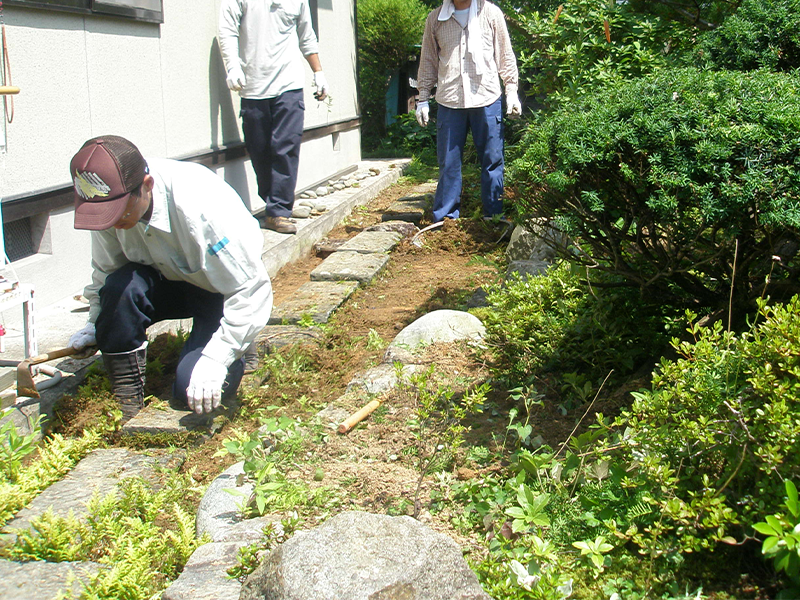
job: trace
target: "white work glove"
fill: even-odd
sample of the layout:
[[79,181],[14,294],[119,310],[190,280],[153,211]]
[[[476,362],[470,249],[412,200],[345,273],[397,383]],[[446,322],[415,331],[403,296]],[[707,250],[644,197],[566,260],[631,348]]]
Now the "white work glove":
[[77,350],[82,350],[90,346],[96,346],[96,335],[95,324],[91,322],[87,322],[85,326],[80,330],[72,335],[69,341],[69,345]]
[[228,368],[223,364],[202,354],[192,372],[189,385],[187,389],[187,399],[189,408],[198,414],[209,413],[220,405],[223,385],[228,373]]
[[512,93],[508,93],[506,97],[507,102],[507,115],[512,118],[517,118],[521,116],[522,107],[517,93],[516,92]]
[[316,92],[314,94],[315,98],[319,101],[323,100],[327,97],[328,93],[328,86],[327,81],[323,72],[322,71],[318,71],[313,73],[313,84],[316,88]]
[[237,65],[228,70],[226,82],[229,89],[233,91],[240,91],[244,86],[246,82],[246,78],[241,66]]
[[416,109],[416,119],[418,123],[421,127],[426,127],[429,122],[429,104],[428,100],[423,102],[419,102]]

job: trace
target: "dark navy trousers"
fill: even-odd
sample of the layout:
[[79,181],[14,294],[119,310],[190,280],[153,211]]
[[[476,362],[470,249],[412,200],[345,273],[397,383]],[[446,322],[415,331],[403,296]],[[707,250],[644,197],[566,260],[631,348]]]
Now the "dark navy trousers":
[[259,196],[266,202],[265,215],[271,217],[287,217],[291,216],[298,173],[299,157],[303,132],[304,112],[303,90],[290,90],[274,98],[260,99],[251,99],[241,98],[241,115],[245,142],[257,180]]
[[[115,353],[128,352],[139,348],[147,339],[146,329],[152,324],[163,320],[193,318],[193,326],[180,355],[173,391],[174,398],[184,401],[188,400],[186,392],[194,366],[198,361],[205,346],[219,327],[223,312],[224,298],[222,294],[209,292],[186,282],[167,280],[153,267],[135,263],[130,263],[109,275],[99,293],[101,310],[96,322],[96,338],[99,349],[105,353]],[[223,391],[236,391],[243,375],[244,362],[241,358],[230,366]]]
[[484,216],[493,216],[503,212],[502,197],[504,186],[504,149],[502,107],[501,97],[495,102],[487,107],[463,109],[452,109],[439,105],[437,109],[437,153],[439,169],[439,179],[435,196],[433,215],[434,222],[441,222],[445,217],[454,218],[460,217],[460,200],[462,188],[462,177],[461,173],[463,153],[468,131],[472,131],[473,139],[481,165],[481,194]]

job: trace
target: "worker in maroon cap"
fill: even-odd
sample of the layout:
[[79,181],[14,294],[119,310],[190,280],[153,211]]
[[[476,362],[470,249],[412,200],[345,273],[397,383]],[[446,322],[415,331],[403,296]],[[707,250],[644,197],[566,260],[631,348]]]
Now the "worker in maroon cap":
[[235,191],[214,173],[202,165],[163,159],[145,159],[133,143],[119,136],[101,136],[87,141],[71,161],[70,172],[74,186],[75,228],[92,230],[92,283],[84,289],[91,308],[87,324],[70,338],[70,345],[79,350],[95,344],[101,350],[114,395],[119,399],[125,423],[143,408],[148,326],[161,320],[193,318],[192,330],[183,347],[176,373],[174,394],[198,414],[213,412],[224,398],[235,393],[244,372],[244,355],[269,319],[273,300],[271,283],[261,259],[263,236],[258,224]]

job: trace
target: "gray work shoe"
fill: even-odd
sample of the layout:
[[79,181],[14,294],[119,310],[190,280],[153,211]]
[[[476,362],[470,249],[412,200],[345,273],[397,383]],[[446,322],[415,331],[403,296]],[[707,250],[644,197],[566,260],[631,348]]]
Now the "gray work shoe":
[[265,216],[263,223],[266,228],[280,233],[293,234],[297,231],[296,227],[290,219],[285,217],[275,217]]
[[102,357],[106,372],[111,382],[112,392],[119,402],[123,416],[121,424],[124,424],[139,413],[144,405],[144,394],[147,342],[141,347],[133,351],[118,353],[103,353]]

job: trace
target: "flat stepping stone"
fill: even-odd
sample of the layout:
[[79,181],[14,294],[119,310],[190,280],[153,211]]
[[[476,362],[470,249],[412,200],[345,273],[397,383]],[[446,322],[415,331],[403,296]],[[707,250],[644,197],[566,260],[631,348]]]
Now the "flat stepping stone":
[[268,322],[269,325],[286,324],[294,324],[300,322],[304,317],[310,316],[314,323],[327,323],[332,313],[346,301],[359,286],[358,281],[311,281],[304,284],[294,292],[291,298],[274,308]]
[[311,281],[357,281],[361,283],[367,283],[373,280],[389,261],[389,255],[377,253],[371,254],[362,254],[358,252],[351,252],[337,251],[327,258],[311,272],[310,277]]
[[397,220],[385,220],[382,222],[374,225],[367,228],[365,231],[393,231],[399,233],[404,237],[413,237],[420,229],[413,223],[407,221]]
[[141,477],[155,485],[160,480],[156,468],[165,468],[175,471],[182,465],[185,459],[185,452],[170,452],[164,449],[152,450],[147,454],[135,452],[125,448],[96,449],[80,461],[66,477],[50,486],[14,517],[5,527],[9,530],[29,528],[31,520],[42,515],[50,508],[56,516],[67,517],[71,511],[79,519],[86,515],[86,504],[96,494],[103,496],[116,491],[119,483],[126,478]]
[[213,431],[215,427],[215,417],[225,414],[225,409],[234,406],[238,407],[238,400],[231,399],[222,402],[224,407],[212,413],[200,415],[189,410],[188,406],[180,407],[173,401],[172,405],[165,402],[154,402],[145,406],[137,415],[126,423],[121,430],[123,434],[183,434],[193,431],[202,430],[206,432]]
[[77,598],[82,590],[81,582],[86,582],[102,568],[100,564],[92,562],[69,562],[53,563],[40,561],[20,562],[0,560],[0,598],[11,600],[54,600],[65,597],[63,593],[70,592],[70,597]]
[[378,253],[385,253],[391,251],[398,243],[402,239],[402,235],[398,233],[390,231],[386,232],[378,231],[362,231],[339,247],[338,251],[352,251],[365,254]]
[[161,600],[238,600],[242,585],[238,580],[229,578],[227,574],[228,569],[238,564],[238,549],[246,544],[238,542],[213,542],[200,546],[190,557],[180,575],[161,595]]
[[382,219],[384,221],[396,220],[407,221],[417,224],[421,221],[425,214],[426,210],[430,210],[433,204],[433,194],[426,194],[419,196],[414,196],[401,198],[392,204],[383,212]]
[[[348,392],[356,390],[361,390],[369,394],[380,394],[388,391],[394,388],[398,383],[397,370],[393,364],[387,363],[383,363],[375,367],[369,369],[363,373],[354,377],[348,384],[346,390]],[[401,374],[403,378],[408,378],[418,369],[417,365],[412,365],[404,364],[402,368]]]
[[263,539],[263,530],[272,521],[276,521],[276,518],[263,517],[248,519],[243,518],[240,506],[246,502],[254,490],[254,484],[244,479],[244,462],[238,462],[225,470],[213,480],[205,492],[198,508],[196,519],[196,535],[198,539],[207,534],[213,543],[236,542],[243,544],[253,544]]
[[257,347],[267,353],[271,352],[279,348],[292,344],[313,342],[322,338],[322,333],[317,327],[303,327],[295,325],[267,325],[261,331],[255,340]]

